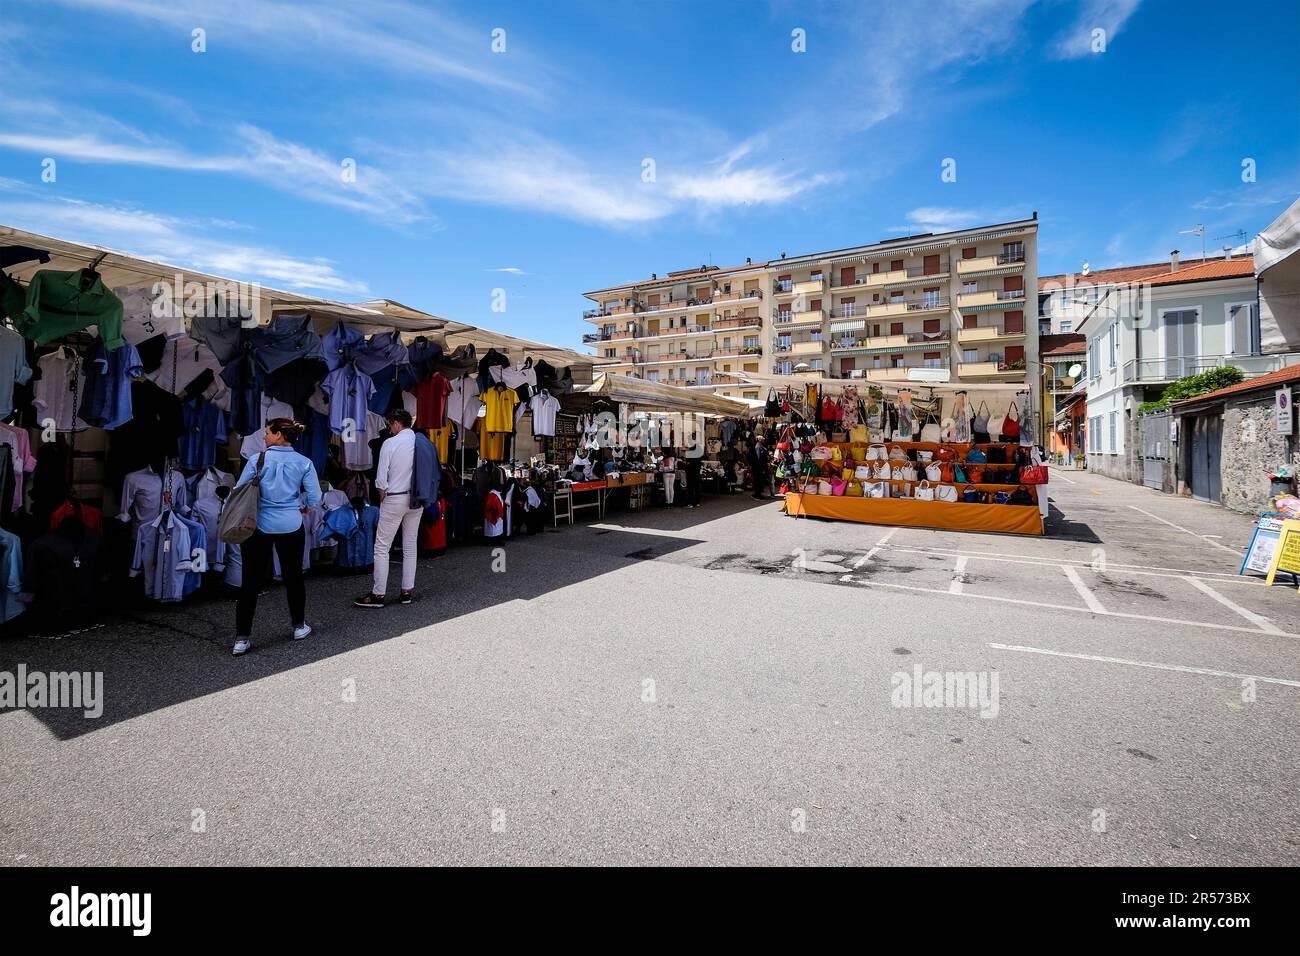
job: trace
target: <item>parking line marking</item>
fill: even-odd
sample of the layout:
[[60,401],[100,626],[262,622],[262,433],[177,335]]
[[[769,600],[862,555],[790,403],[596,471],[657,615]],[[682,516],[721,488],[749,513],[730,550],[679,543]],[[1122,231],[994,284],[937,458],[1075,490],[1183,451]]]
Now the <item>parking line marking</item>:
[[[1027,558],[1000,552],[965,551],[957,549],[916,546],[893,546],[896,551],[945,554],[953,555],[964,554],[974,558],[1049,567],[1059,566],[1064,563],[1088,570],[1092,570],[1092,562],[1080,560],[1053,558]],[[1123,569],[1132,573],[1171,572],[1155,576],[1180,577],[1187,575],[1199,575],[1223,579],[1217,583],[1233,583],[1266,586],[1261,580],[1241,576],[1235,572],[1219,572],[1125,564],[1107,561],[1107,567],[1113,569]]]
[[963,594],[964,574],[968,559],[964,556],[960,556],[955,560],[953,577],[949,587],[949,594]]
[[1191,577],[1184,577],[1186,581],[1196,588],[1224,606],[1232,610],[1261,629],[1273,633],[1282,633],[1280,629],[1268,618],[1251,611],[1237,604],[1215,590],[1204,582]]
[[1176,529],[1197,537],[1206,543],[1239,556],[1244,553],[1222,544],[1192,530],[1167,520],[1136,506],[1130,505],[1128,507],[1153,519]]
[[[1241,633],[1259,636],[1274,636],[1300,640],[1300,634],[1285,632],[1276,635],[1258,628],[1170,618],[1126,612],[1102,611],[1104,616],[1117,618]],[[1083,613],[1095,613],[1088,608],[1075,605],[1062,605],[1016,598],[968,592],[956,596],[966,599],[987,600],[1026,606]],[[867,587],[881,587],[916,592],[951,596],[947,590],[856,578],[853,573],[840,576],[839,581]]]
[[1271,684],[1300,688],[1300,681],[1254,675],[1203,668],[1103,656],[1074,653],[1025,646],[990,643],[986,646],[991,648],[1050,656],[1179,672],[1210,676],[1248,679]]
[[1079,595],[1092,612],[1102,614],[1107,613],[1097,597],[1085,584],[1074,567],[1062,564],[1060,567]]
[[893,528],[879,539],[875,547],[872,548],[854,562],[853,567],[855,569],[859,568],[877,554],[897,532],[899,528]]

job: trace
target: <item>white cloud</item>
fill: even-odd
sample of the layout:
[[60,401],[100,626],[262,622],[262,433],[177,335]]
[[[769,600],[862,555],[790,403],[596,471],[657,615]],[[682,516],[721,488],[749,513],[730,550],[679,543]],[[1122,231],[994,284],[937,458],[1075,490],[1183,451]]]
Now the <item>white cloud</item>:
[[921,207],[907,212],[907,225],[891,227],[891,231],[942,232],[960,229],[997,220],[986,211],[941,207]]
[[73,236],[79,241],[114,248],[145,258],[247,281],[255,280],[287,290],[316,292],[332,297],[363,297],[370,294],[364,282],[341,275],[330,260],[323,258],[298,258],[270,248],[248,243],[231,243],[211,237],[224,231],[212,220],[185,220],[139,209],[60,198],[52,200],[27,195],[9,199],[12,194],[30,190],[12,188],[0,197],[0,216],[10,226],[39,234]]
[[531,273],[526,272],[516,267],[504,267],[500,268],[485,269],[488,272],[493,272],[506,273],[518,276],[530,275]]
[[1106,46],[1112,43],[1124,25],[1140,5],[1141,0],[1087,0],[1071,24],[1058,38],[1053,48],[1053,56],[1058,59],[1076,59],[1097,55],[1093,49],[1093,30],[1103,30]]

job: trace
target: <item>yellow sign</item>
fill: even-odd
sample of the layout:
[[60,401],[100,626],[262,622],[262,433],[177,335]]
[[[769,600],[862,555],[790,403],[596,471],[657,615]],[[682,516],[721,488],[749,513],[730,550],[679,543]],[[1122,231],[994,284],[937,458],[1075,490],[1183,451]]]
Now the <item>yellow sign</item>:
[[1288,519],[1283,522],[1278,543],[1274,551],[1267,575],[1266,583],[1271,586],[1278,571],[1300,574],[1300,521]]

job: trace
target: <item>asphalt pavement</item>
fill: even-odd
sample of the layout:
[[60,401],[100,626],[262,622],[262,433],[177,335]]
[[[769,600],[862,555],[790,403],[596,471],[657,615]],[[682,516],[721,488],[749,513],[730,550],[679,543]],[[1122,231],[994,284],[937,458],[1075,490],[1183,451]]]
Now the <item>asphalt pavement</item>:
[[793,518],[748,497],[706,498],[703,508],[621,513],[493,546],[468,546],[420,563],[417,603],[370,612],[350,607],[366,579],[316,575],[309,582],[310,639],[293,643],[280,590],[262,598],[252,654],[231,658],[233,602],[220,598],[111,616],[104,627],[58,639],[0,640],[0,669],[102,671],[106,690],[103,716],[35,708],[0,711],[0,860],[6,864],[725,863],[1276,865],[1300,863],[1300,596],[1293,587],[1235,574],[1250,536],[1250,518],[1085,473],[1053,472],[1051,536],[1036,538],[888,528]]

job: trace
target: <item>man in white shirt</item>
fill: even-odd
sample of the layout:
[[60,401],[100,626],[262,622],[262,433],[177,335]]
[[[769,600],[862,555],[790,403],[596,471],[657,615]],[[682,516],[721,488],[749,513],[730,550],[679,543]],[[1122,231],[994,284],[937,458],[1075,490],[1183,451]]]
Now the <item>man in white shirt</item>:
[[396,409],[388,413],[388,425],[391,436],[381,444],[375,482],[380,498],[380,513],[376,529],[374,547],[374,576],[372,592],[354,601],[355,606],[366,608],[381,608],[385,606],[390,550],[399,526],[402,531],[402,585],[400,604],[410,604],[413,598],[418,554],[418,534],[423,508],[410,506],[414,468],[415,434],[412,430],[412,417],[405,409]]

